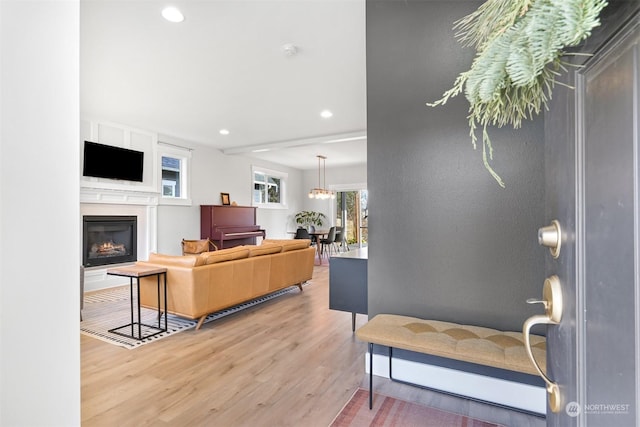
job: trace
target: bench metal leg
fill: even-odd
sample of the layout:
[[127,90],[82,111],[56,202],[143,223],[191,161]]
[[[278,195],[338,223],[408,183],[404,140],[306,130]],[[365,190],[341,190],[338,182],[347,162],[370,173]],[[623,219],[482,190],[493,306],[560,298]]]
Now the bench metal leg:
[[370,354],[369,363],[369,368],[370,372],[369,379],[369,407],[370,411],[372,409],[373,393],[373,343],[369,343],[369,356]]
[[[369,409],[372,409],[373,393],[373,343],[369,343],[369,373]],[[394,381],[392,374],[392,347],[388,347],[389,351],[389,376],[392,381]]]

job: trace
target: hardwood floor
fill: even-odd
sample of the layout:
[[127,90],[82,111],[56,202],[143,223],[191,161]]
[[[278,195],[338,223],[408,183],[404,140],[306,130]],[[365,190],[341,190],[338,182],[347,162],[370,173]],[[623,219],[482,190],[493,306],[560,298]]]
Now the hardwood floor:
[[[214,322],[205,325],[198,331],[187,331],[134,350],[128,350],[81,335],[82,426],[328,426],[359,385],[368,385],[364,370],[366,344],[356,340],[351,330],[351,314],[328,309],[328,265],[315,266],[313,281],[300,292],[293,292]],[[506,425],[544,426],[544,420],[395,383],[376,377],[376,390],[388,395],[474,416]],[[366,316],[357,315],[357,328],[366,322]]]

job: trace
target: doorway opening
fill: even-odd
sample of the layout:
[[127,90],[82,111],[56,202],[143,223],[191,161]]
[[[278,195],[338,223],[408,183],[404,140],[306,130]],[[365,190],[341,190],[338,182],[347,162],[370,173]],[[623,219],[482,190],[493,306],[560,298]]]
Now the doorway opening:
[[336,225],[344,228],[347,243],[350,248],[357,247],[366,247],[368,243],[368,193],[366,189],[364,190],[339,191],[336,198],[337,202],[337,208]]

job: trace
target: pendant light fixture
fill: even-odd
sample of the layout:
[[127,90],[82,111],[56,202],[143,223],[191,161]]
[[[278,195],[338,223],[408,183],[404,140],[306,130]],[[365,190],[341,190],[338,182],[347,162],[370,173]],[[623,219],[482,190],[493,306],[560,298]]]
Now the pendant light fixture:
[[[316,199],[335,199],[335,192],[331,190],[326,189],[326,156],[317,155],[318,161],[318,187],[314,188],[309,191],[308,196],[311,199],[315,198]],[[320,187],[321,177],[321,161],[323,162],[324,176],[324,183],[323,187]]]

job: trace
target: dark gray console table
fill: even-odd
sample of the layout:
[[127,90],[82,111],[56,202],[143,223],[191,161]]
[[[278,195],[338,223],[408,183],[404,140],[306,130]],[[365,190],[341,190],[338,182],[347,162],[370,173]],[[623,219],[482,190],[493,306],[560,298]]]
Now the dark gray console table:
[[367,314],[368,310],[367,274],[368,256],[368,248],[360,248],[332,256],[330,261],[329,306],[330,309],[352,312],[352,330],[355,330],[355,325],[356,313],[363,314]]

